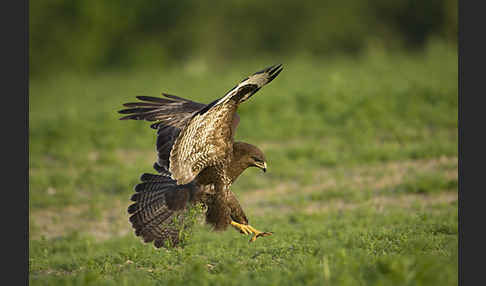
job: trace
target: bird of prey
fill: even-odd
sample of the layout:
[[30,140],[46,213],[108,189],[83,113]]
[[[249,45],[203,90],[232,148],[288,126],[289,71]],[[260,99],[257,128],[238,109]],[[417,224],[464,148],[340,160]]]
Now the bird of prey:
[[176,245],[180,243],[181,222],[190,206],[200,202],[204,206],[206,223],[212,225],[214,230],[224,230],[230,225],[246,235],[251,235],[250,243],[258,237],[269,236],[272,232],[262,232],[249,225],[248,219],[230,187],[243,171],[250,167],[257,167],[265,172],[267,168],[264,153],[257,147],[247,143],[234,141],[234,135],[240,119],[236,112],[239,104],[247,100],[265,85],[272,81],[282,70],[282,65],[278,64],[264,69],[244,79],[222,97],[208,104],[203,104],[172,95],[162,93],[163,97],[137,96],[138,102],[124,103],[125,109],[118,112],[125,115],[121,120],[127,119],[153,121],[152,128],[157,130],[156,146],[158,155],[154,168],[159,174],[143,173],[140,179],[142,182],[135,186],[135,193],[130,199],[135,202],[128,207],[131,223],[136,235],[142,237],[145,242],[153,242],[156,248],[169,244]]

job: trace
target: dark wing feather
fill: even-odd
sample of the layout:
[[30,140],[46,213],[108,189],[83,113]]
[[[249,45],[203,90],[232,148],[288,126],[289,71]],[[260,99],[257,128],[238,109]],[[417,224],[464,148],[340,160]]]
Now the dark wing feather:
[[158,121],[150,126],[157,130],[157,138],[156,147],[158,154],[158,160],[154,167],[157,171],[161,172],[169,169],[169,155],[174,142],[181,130],[191,118],[194,113],[204,108],[207,105],[172,95],[163,93],[164,98],[153,97],[149,96],[136,96],[141,102],[134,102],[126,103],[123,105],[130,108],[118,111],[122,114],[129,114],[119,119],[122,120],[128,120],[126,119],[153,121]]
[[194,114],[188,122],[185,128],[181,130],[174,142],[169,158],[169,171],[178,184],[185,184],[191,182],[201,171],[207,167],[223,163],[228,159],[232,151],[235,121],[237,122],[236,110],[239,104],[247,100],[262,87],[273,80],[282,70],[281,65],[276,65],[258,72],[241,81],[236,87],[232,89],[224,96],[208,105]]
[[137,96],[137,99],[141,100],[141,102],[137,102],[125,103],[124,106],[132,108],[120,110],[119,113],[124,114],[130,114],[119,119],[121,120],[132,119],[136,120],[160,121],[150,127],[157,129],[160,124],[176,127],[180,129],[184,126],[186,121],[192,116],[194,112],[198,111],[206,107],[206,104],[196,102],[176,96],[163,93],[166,98],[162,98],[147,96]]

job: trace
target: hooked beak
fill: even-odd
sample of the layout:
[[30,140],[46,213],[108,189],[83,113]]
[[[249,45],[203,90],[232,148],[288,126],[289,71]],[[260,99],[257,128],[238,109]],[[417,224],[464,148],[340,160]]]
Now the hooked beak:
[[265,174],[267,167],[267,166],[266,162],[260,163],[259,162],[254,165],[262,170]]

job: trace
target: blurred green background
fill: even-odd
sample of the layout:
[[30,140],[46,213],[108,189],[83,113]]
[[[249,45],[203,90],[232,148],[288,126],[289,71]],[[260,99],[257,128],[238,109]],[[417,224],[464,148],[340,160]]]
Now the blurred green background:
[[[30,1],[29,156],[29,275],[30,285],[428,285],[457,285],[458,230],[457,213],[458,100],[457,1],[352,0],[330,1],[92,1]],[[248,238],[231,229],[222,233],[211,232],[204,224],[196,226],[193,236],[184,249],[158,250],[139,241],[129,225],[127,210],[134,187],[143,172],[154,172],[156,133],[147,122],[118,120],[123,103],[133,101],[137,95],[159,96],[162,91],[208,104],[221,96],[247,75],[279,62],[285,68],[275,80],[239,107],[240,120],[235,139],[258,145],[266,154],[268,169],[266,174],[249,168],[232,186],[252,225],[263,231],[274,231],[274,235],[248,245]]]
[[101,1],[93,0],[77,1],[47,0],[30,2],[30,76],[40,76],[59,71],[93,72],[105,70],[132,69],[142,66],[165,68],[195,60],[199,60],[212,66],[227,65],[250,58],[267,56],[292,57],[307,55],[320,58],[343,54],[347,56],[359,56],[369,49],[406,50],[415,51],[423,49],[431,39],[440,39],[452,44],[457,43],[457,0],[394,0],[288,1],[231,0],[206,2],[189,0],[169,1]]

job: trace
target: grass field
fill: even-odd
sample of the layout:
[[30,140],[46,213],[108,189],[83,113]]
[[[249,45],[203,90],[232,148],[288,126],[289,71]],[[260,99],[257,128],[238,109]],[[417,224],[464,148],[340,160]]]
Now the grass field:
[[[221,71],[197,62],[169,70],[139,70],[83,76],[64,74],[41,80],[31,79],[29,103],[30,162],[29,169],[29,278],[31,285],[375,285],[458,285],[458,167],[457,162],[458,132],[457,127],[458,97],[456,48],[435,44],[419,55],[371,53],[361,58],[338,58],[326,61],[297,57],[293,59],[264,59],[240,62]],[[252,169],[246,171],[233,186],[253,226],[275,234],[249,245],[248,238],[231,229],[221,233],[211,232],[206,225],[198,225],[184,249],[157,249],[141,242],[132,232],[126,211],[131,193],[141,173],[150,171],[155,158],[155,133],[145,121],[118,121],[122,103],[134,100],[135,95],[158,96],[162,91],[206,103],[222,95],[242,78],[262,68],[281,61],[285,69],[277,79],[238,109],[241,119],[236,138],[257,145],[265,152],[269,166],[266,174]]]

